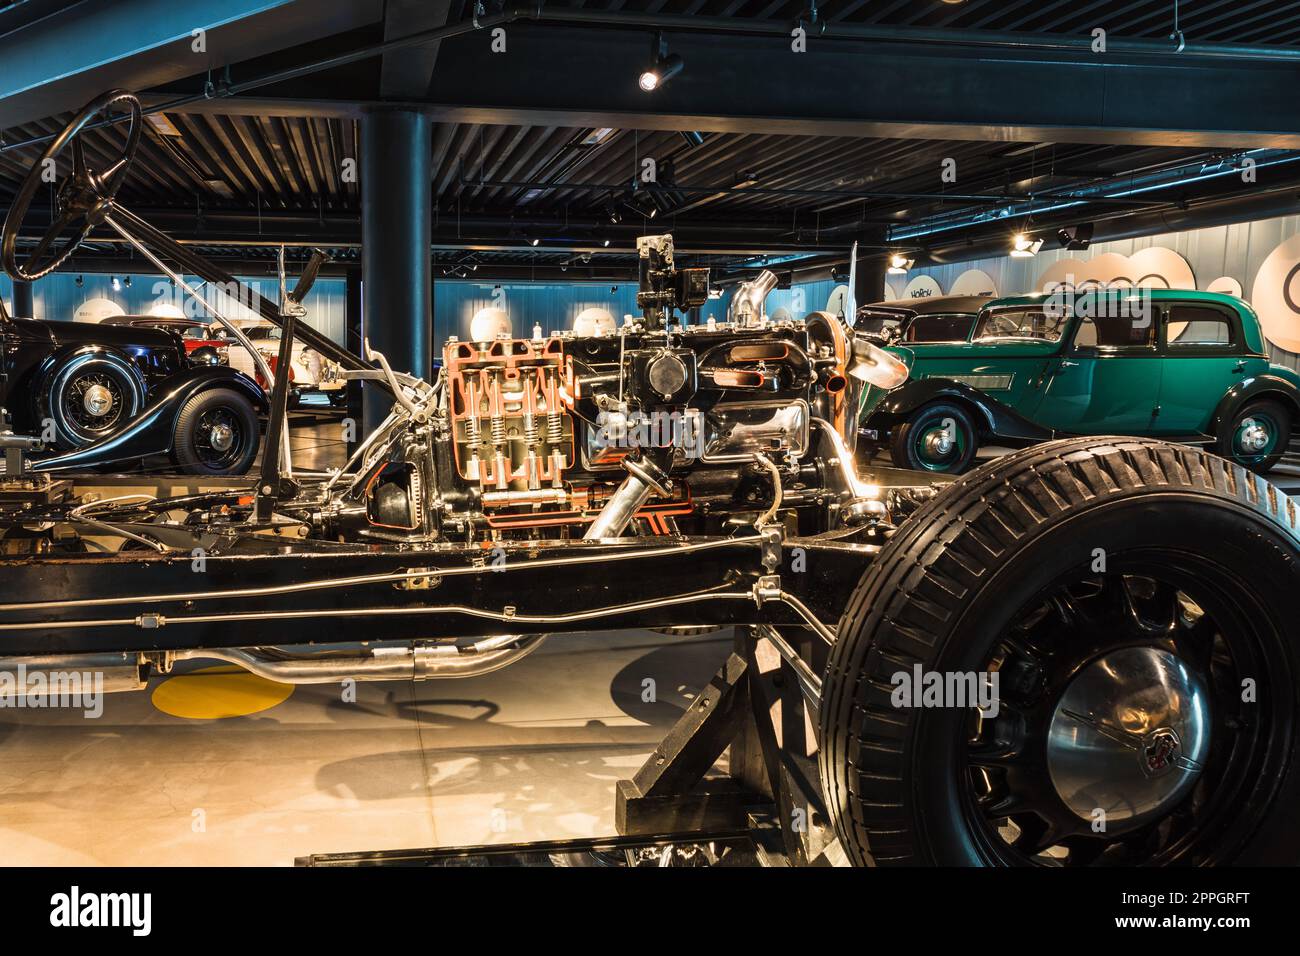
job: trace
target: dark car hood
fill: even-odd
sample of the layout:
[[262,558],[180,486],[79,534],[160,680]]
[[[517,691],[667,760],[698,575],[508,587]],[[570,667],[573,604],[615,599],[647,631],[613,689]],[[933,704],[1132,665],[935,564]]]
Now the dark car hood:
[[164,330],[102,324],[62,321],[43,321],[28,319],[13,319],[14,324],[22,326],[27,335],[36,338],[42,337],[42,333],[48,334],[54,347],[87,344],[100,344],[125,348],[131,346],[147,347],[152,349],[177,347],[174,338]]

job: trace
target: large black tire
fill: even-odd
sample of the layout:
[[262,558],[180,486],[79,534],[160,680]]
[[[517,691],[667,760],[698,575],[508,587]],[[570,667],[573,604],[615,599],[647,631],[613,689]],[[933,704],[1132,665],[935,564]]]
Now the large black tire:
[[952,474],[962,474],[973,465],[978,449],[978,433],[970,414],[962,407],[953,403],[937,402],[922,407],[911,414],[906,421],[893,429],[890,443],[891,457],[897,467],[915,470]]
[[[1275,466],[1285,453],[1289,443],[1292,424],[1292,414],[1288,408],[1276,401],[1262,400],[1246,403],[1222,422],[1217,437],[1216,450],[1220,455],[1260,474],[1265,474]],[[1262,446],[1250,443],[1253,435],[1258,435]]]
[[[966,865],[1036,863],[1297,863],[1300,859],[1300,755],[1295,726],[1300,670],[1300,622],[1287,604],[1300,589],[1296,506],[1255,474],[1203,451],[1151,440],[1094,437],[1046,443],[1003,457],[964,477],[908,518],[865,573],[844,611],[824,679],[819,760],[823,786],[837,834],[853,863]],[[1197,771],[1154,751],[1151,739],[1121,730],[1120,770],[1098,789],[1183,773],[1190,790],[1168,795],[1152,822],[1122,821],[1102,834],[1051,830],[1062,818],[1077,821],[1050,772],[1052,749],[1043,730],[1047,714],[1062,715],[1061,692],[1118,648],[1137,655],[1181,654],[1202,688],[1204,708],[1163,704],[1168,721],[1200,714],[1206,742]],[[898,673],[1000,672],[1003,709],[999,719],[975,723],[970,708],[895,706]],[[1124,713],[1151,716],[1155,705],[1128,697]],[[1076,750],[1091,772],[1101,756]],[[1246,681],[1254,681],[1254,702],[1241,700]],[[1087,713],[1102,728],[1107,709]]]
[[52,421],[56,447],[64,450],[86,446],[120,430],[139,413],[145,404],[146,390],[140,375],[128,359],[114,352],[82,352],[63,358],[43,381],[37,403],[41,429],[45,430],[45,421]]
[[176,419],[173,441],[173,454],[178,467],[186,473],[200,475],[244,475],[256,457],[260,441],[260,429],[256,412],[248,398],[231,389],[215,388],[194,395],[185,403]]

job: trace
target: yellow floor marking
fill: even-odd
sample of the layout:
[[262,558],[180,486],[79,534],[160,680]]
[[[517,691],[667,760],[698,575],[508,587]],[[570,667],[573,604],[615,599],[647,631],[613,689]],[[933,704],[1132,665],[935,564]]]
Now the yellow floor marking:
[[204,720],[246,716],[270,709],[286,700],[293,693],[294,685],[275,682],[234,667],[215,666],[175,675],[160,683],[152,693],[152,704],[159,710],[175,717]]

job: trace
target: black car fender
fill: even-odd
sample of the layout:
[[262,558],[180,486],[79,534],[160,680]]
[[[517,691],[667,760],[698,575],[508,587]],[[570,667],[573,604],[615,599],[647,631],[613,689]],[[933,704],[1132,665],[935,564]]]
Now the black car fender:
[[217,387],[230,388],[247,397],[259,413],[267,412],[268,404],[264,392],[253,380],[243,373],[225,366],[206,366],[177,372],[153,389],[152,399],[139,415],[123,430],[98,442],[70,452],[33,461],[30,470],[44,472],[97,468],[156,455],[166,455],[172,452],[175,423],[182,407],[193,396]]
[[911,380],[886,394],[874,407],[860,424],[862,428],[884,433],[925,405],[938,401],[950,401],[968,409],[980,430],[991,436],[1015,442],[1035,442],[1049,440],[1057,436],[1054,432],[1029,420],[1010,407],[976,388],[955,380],[937,377]]
[[1239,408],[1248,401],[1263,398],[1273,398],[1279,400],[1291,410],[1297,421],[1300,421],[1300,392],[1293,384],[1279,376],[1268,374],[1262,374],[1245,379],[1231,386],[1220,400],[1210,421],[1208,435],[1218,436],[1224,424],[1233,417]]

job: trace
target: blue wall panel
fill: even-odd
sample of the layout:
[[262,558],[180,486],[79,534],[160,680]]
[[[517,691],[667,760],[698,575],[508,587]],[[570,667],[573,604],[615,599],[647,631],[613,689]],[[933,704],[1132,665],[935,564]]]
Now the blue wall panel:
[[[131,286],[124,284],[128,274],[119,274],[120,288],[114,291],[111,276],[85,273],[81,287],[76,284],[78,276],[71,273],[56,273],[36,282],[33,287],[35,318],[51,320],[71,320],[77,308],[91,298],[106,298],[120,305],[126,314],[147,314],[156,303],[165,302],[181,308],[187,316],[203,317],[203,310],[183,293],[178,294],[168,279],[156,275],[130,274]],[[308,323],[340,344],[344,341],[344,280],[340,278],[320,278],[307,297]],[[252,319],[258,316],[245,305],[219,294],[212,296],[213,304],[233,319]],[[278,279],[262,277],[241,280],[274,302],[278,299]],[[12,281],[0,274],[0,293],[12,313]],[[208,287],[195,277],[186,277],[206,298],[210,293]]]

